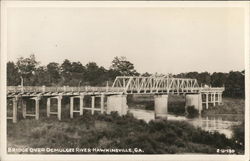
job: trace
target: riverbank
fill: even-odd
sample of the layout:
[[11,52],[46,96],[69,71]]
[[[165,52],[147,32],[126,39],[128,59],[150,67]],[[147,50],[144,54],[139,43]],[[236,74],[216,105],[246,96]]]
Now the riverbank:
[[211,106],[209,109],[203,110],[202,114],[206,115],[221,114],[225,114],[244,115],[245,111],[245,100],[241,98],[231,98],[225,97],[227,98],[223,98],[223,104],[221,105],[216,105],[215,107]]
[[[182,121],[170,121],[158,120],[147,123],[141,120],[135,119],[132,115],[128,115],[121,117],[114,113],[111,115],[106,115],[96,114],[93,116],[88,113],[84,113],[83,117],[79,117],[72,119],[64,119],[63,121],[59,121],[55,118],[42,118],[38,121],[31,119],[21,120],[15,124],[8,122],[7,127],[7,139],[8,147],[17,147],[48,148],[59,148],[59,149],[76,147],[81,148],[97,148],[110,149],[114,148],[125,149],[142,149],[137,153],[144,154],[172,154],[177,153],[181,154],[186,153],[198,153],[217,154],[217,149],[222,149],[229,148],[234,149],[236,154],[243,154],[243,147],[240,145],[235,143],[235,140],[226,138],[225,135],[217,133],[211,133],[202,130]],[[91,154],[100,153],[102,152],[91,152]],[[79,152],[82,154],[89,153],[89,152]],[[130,152],[118,152],[123,153],[130,154]],[[113,154],[117,152],[110,152]],[[78,152],[71,152],[74,153],[80,153]]]

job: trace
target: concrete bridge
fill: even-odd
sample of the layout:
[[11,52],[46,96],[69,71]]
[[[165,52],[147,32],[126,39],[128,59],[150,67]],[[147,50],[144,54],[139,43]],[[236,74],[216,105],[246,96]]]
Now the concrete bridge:
[[[91,87],[87,86],[71,87],[67,86],[59,87],[33,86],[7,86],[7,101],[12,101],[13,109],[13,115],[9,117],[7,115],[7,119],[12,119],[15,124],[17,121],[17,109],[18,107],[22,108],[22,113],[24,118],[29,117],[34,117],[37,121],[39,118],[39,103],[42,97],[48,101],[46,105],[48,118],[52,115],[57,115],[58,119],[61,121],[62,99],[70,98],[70,118],[73,118],[75,112],[83,116],[83,110],[90,110],[93,115],[97,111],[109,114],[113,111],[117,111],[119,115],[126,115],[128,110],[127,101],[127,95],[136,94],[154,94],[155,110],[155,117],[166,118],[168,111],[168,95],[185,95],[186,101],[186,107],[193,106],[200,112],[204,108],[208,109],[210,104],[214,106],[218,104],[219,106],[222,102],[222,94],[225,88],[199,87],[196,79],[189,79],[166,77],[142,77],[140,76],[136,77],[118,76],[111,87]],[[35,104],[35,112],[31,113],[27,111],[26,104],[27,100],[34,100]],[[57,99],[57,111],[51,111],[51,99]],[[86,107],[84,103],[87,97],[91,98],[91,103],[90,107]],[[78,109],[75,109],[74,104],[75,99],[79,100],[79,105]],[[97,107],[96,101],[99,101],[99,107]]]

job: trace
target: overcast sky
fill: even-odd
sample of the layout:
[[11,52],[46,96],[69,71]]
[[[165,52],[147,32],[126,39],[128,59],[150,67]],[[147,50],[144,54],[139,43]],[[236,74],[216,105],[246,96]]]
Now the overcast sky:
[[8,60],[15,61],[19,56],[27,57],[31,54],[34,53],[43,66],[51,62],[55,62],[62,63],[65,58],[71,61],[79,61],[84,65],[89,62],[93,61],[102,66],[109,68],[114,57],[117,56],[124,56],[135,65],[136,70],[140,72],[161,73],[176,73],[194,71],[223,72],[227,72],[231,70],[244,70],[244,11],[239,8],[10,8],[8,12]]

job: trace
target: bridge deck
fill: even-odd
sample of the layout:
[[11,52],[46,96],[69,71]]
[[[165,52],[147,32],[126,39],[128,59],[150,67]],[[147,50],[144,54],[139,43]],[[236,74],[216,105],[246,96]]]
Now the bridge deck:
[[203,88],[199,87],[196,79],[177,78],[169,77],[157,77],[153,76],[149,77],[135,76],[118,76],[113,83],[112,87],[93,87],[87,86],[71,87],[67,86],[59,87],[58,86],[54,87],[38,86],[7,86],[7,97],[12,97],[17,95],[21,95],[22,97],[29,96],[43,95],[48,96],[59,95],[78,95],[82,93],[89,95],[93,95],[104,94],[108,95],[111,94],[174,94],[197,93],[222,93],[224,90],[224,88]]
[[65,86],[61,87],[57,87],[35,86],[23,86],[25,87],[17,86],[8,86],[7,89],[7,97],[13,97],[17,95],[19,95],[23,97],[30,97],[39,95],[48,96],[53,96],[60,95],[69,96],[80,95],[81,93],[87,95],[98,95],[103,94],[107,95],[120,94],[175,94],[196,93],[222,93],[224,90],[224,88],[198,88],[200,87],[192,88],[177,89],[155,88],[143,88],[145,89],[139,91],[135,90],[117,87],[92,87],[88,86],[74,87]]

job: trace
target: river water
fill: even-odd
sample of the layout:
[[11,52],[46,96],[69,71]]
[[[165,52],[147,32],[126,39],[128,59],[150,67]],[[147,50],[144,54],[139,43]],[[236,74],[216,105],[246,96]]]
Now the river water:
[[[207,131],[214,132],[216,131],[223,134],[228,138],[231,138],[232,136],[232,127],[235,125],[241,124],[240,123],[239,119],[234,116],[223,115],[207,116],[204,117],[200,116],[196,118],[188,118],[184,116],[178,116],[170,114],[168,114],[168,120],[183,121],[184,121],[188,122],[196,127],[200,127],[202,129]],[[129,112],[133,114],[135,118],[144,120],[144,121],[148,122],[155,119],[155,116],[154,111],[150,110],[136,109],[129,109]]]

